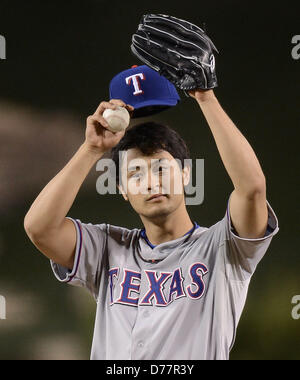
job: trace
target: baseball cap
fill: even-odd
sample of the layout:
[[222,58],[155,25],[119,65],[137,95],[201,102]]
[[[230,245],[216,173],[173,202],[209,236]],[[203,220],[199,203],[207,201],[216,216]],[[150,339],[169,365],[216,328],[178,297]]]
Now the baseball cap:
[[145,117],[162,111],[176,105],[181,100],[174,85],[163,76],[146,65],[134,65],[131,68],[121,72],[112,79],[109,86],[109,93],[110,99],[121,99],[127,104],[131,105],[135,108],[131,118]]

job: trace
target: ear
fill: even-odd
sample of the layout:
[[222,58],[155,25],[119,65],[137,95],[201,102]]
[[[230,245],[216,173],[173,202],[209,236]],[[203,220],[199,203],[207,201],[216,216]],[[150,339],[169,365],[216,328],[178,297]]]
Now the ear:
[[128,198],[127,195],[124,190],[122,186],[121,185],[117,185],[118,188],[122,195],[126,202],[127,200],[128,202]]
[[182,171],[183,179],[183,185],[186,186],[189,184],[190,180],[190,166],[185,166]]

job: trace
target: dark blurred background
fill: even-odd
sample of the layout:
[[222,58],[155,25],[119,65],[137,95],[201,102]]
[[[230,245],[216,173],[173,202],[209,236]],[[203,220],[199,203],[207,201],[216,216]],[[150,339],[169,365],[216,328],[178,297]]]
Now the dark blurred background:
[[[267,179],[269,201],[279,219],[280,231],[274,238],[266,255],[258,267],[250,286],[247,302],[238,328],[236,342],[231,354],[231,359],[300,359],[300,321],[292,318],[292,297],[300,293],[299,206],[299,85],[300,61],[292,58],[292,37],[300,34],[300,3],[260,1],[183,2],[178,0],[113,2],[96,0],[74,1],[0,1],[0,34],[6,38],[6,60],[0,60],[0,294],[6,298],[7,315],[5,320],[0,320],[0,359],[89,359],[96,304],[86,291],[58,283],[52,274],[49,262],[30,242],[23,229],[23,218],[34,199],[51,178],[61,169],[77,150],[84,138],[86,116],[94,112],[100,102],[108,99],[108,84],[113,76],[135,64],[140,64],[130,51],[131,37],[143,13],[165,13],[189,20],[200,26],[205,22],[208,33],[220,51],[217,61],[219,87],[215,92],[222,105],[253,147],[260,161]],[[150,118],[167,123],[178,131],[187,142],[194,158],[205,158],[205,199],[202,205],[188,207],[192,218],[203,226],[210,226],[223,218],[232,185],[218,154],[213,138],[196,102],[180,93],[183,101],[176,107]],[[97,195],[96,182],[99,174],[94,167],[84,184],[69,214],[86,222],[98,223],[105,222],[130,228],[141,227],[141,221],[120,195]]]

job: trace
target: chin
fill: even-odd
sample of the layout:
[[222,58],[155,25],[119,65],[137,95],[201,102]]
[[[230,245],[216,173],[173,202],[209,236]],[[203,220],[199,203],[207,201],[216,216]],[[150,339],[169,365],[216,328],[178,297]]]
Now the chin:
[[166,205],[162,206],[161,204],[159,205],[157,205],[148,210],[142,210],[141,214],[145,217],[152,219],[163,218],[171,214],[176,208],[176,207],[170,205]]

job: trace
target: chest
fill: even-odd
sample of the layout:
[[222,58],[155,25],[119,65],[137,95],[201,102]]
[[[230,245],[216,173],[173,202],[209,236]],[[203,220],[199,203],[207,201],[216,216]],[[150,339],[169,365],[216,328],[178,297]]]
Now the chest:
[[212,268],[206,263],[196,260],[191,260],[188,266],[184,265],[178,266],[170,270],[155,268],[144,269],[116,266],[110,268],[108,274],[108,284],[107,295],[109,299],[110,305],[117,304],[129,305],[134,307],[143,306],[167,307],[171,304],[183,298],[196,301],[204,296],[208,288],[211,277]]

